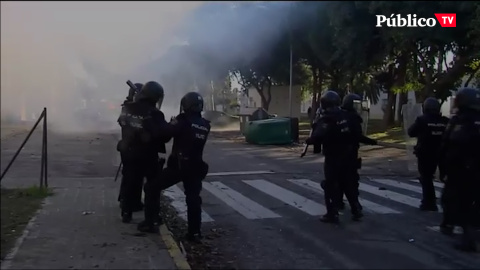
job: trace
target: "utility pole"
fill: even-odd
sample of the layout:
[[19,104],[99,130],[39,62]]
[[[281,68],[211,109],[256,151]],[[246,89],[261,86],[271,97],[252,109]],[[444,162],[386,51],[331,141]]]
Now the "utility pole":
[[292,16],[291,7],[293,6],[290,6],[289,23],[289,31],[290,59],[290,65],[289,84],[289,116],[291,119],[292,115],[292,101],[293,81],[293,54],[292,35]]

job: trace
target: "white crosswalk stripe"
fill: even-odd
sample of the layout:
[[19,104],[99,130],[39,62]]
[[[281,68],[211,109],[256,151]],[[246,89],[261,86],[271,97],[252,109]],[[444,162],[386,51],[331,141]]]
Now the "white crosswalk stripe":
[[[183,191],[177,186],[173,186],[165,190],[163,194],[171,199],[172,201],[171,205],[177,210],[179,216],[185,220],[187,220],[187,207],[185,201],[185,196]],[[202,222],[212,222],[214,221],[206,212],[202,210]]]
[[[371,181],[382,184],[385,184],[402,189],[403,189],[415,192],[421,194],[422,194],[422,189],[420,186],[416,186],[402,182],[392,180],[388,179],[371,179]],[[441,195],[440,192],[436,191],[435,190],[436,196],[438,199]],[[440,205],[438,205],[438,206],[441,213],[441,210]]]
[[244,180],[243,182],[277,199],[310,215],[315,216],[321,215],[325,214],[326,210],[324,206],[288,190],[267,181],[263,180]]
[[[242,180],[242,185],[232,186],[222,181],[204,182],[203,201],[209,203],[203,204],[202,222],[213,222],[217,215],[211,216],[205,212],[205,206],[208,213],[210,206],[218,204],[219,202],[245,218],[251,220],[282,218],[281,214],[270,206],[260,204],[266,200],[254,197],[251,187],[270,197],[311,216],[319,216],[327,213],[323,197],[324,193],[319,183],[310,179],[274,179],[280,183],[276,185],[269,180],[260,179],[253,180]],[[400,181],[380,178],[360,182],[359,190],[362,192],[359,199],[364,211],[382,215],[387,214],[408,214],[410,209],[419,207],[422,190],[420,184],[416,181]],[[172,205],[182,218],[186,219],[187,208],[185,202],[185,195],[178,185],[165,190],[164,194],[172,200]],[[313,192],[320,195],[308,198],[299,194]],[[385,199],[397,203],[387,205],[381,202]],[[288,187],[294,188],[291,184],[301,187],[294,190],[288,190]],[[218,199],[217,203],[213,203],[209,199]],[[286,183],[280,186],[281,182]]]
[[[440,188],[440,189],[444,187],[444,184],[440,182],[434,181],[434,185],[436,188]],[[410,182],[417,183],[419,183],[419,180],[410,180]]]
[[281,216],[244,196],[238,192],[219,182],[203,182],[203,188],[214,195],[225,203],[248,219],[277,218]]
[[[388,207],[383,206],[379,204],[360,198],[359,197],[359,201],[366,211],[382,214],[399,214],[402,213],[398,211]],[[303,187],[323,195],[323,190],[320,185],[320,184],[307,179],[288,179],[288,181],[295,184]]]
[[[415,192],[421,194],[422,194],[422,190],[421,186],[418,186],[403,182],[387,179],[369,179],[372,181],[377,183],[384,184],[402,189],[403,189]],[[436,196],[439,197],[441,196],[440,192],[436,191]]]

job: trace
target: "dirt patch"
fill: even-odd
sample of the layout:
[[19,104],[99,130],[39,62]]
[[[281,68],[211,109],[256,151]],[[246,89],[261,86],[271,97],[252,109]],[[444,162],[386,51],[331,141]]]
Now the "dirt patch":
[[237,269],[232,266],[233,262],[228,260],[214,244],[214,240],[220,238],[223,234],[220,229],[206,228],[201,229],[204,238],[201,243],[193,243],[185,240],[185,236],[187,229],[187,225],[186,221],[179,217],[176,210],[171,206],[169,198],[162,196],[161,201],[161,214],[166,225],[172,233],[179,246],[184,247],[187,255],[187,259],[192,269]]
[[1,259],[3,260],[13,246],[16,240],[22,233],[25,227],[36,212],[39,209],[44,198],[52,194],[49,190],[43,188],[31,187],[32,188],[20,189],[1,189]]

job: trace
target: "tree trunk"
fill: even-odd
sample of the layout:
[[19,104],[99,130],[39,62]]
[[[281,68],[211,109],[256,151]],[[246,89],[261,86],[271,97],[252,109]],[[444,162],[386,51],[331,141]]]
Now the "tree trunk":
[[338,93],[339,89],[340,79],[337,77],[339,77],[336,71],[332,71],[331,73],[330,71],[330,81],[329,90],[337,91]]
[[267,111],[268,111],[269,107],[269,103],[264,92],[263,86],[261,90],[257,88],[257,90],[260,96],[261,100],[261,107]]
[[469,76],[465,83],[464,83],[463,87],[468,87],[470,83],[480,69],[480,64]]
[[318,69],[314,67],[311,67],[312,72],[313,76],[312,91],[312,99],[311,108],[310,121],[312,124],[315,118],[316,111],[318,108],[317,103],[318,105],[317,99],[318,101],[318,93],[320,92],[321,84],[320,79],[320,75]]
[[385,128],[387,128],[393,126],[394,122],[394,118],[396,95],[393,91],[389,90],[388,92],[388,96],[387,103],[385,107],[383,118],[383,123]]
[[[397,60],[398,66],[396,74],[397,74],[394,84],[398,87],[402,87],[405,85],[406,81],[407,70],[408,58],[409,54],[407,52],[403,52],[399,57]],[[408,99],[408,92],[401,92],[399,96],[399,98],[398,107],[395,101],[398,122],[401,123],[403,122],[403,119],[401,111],[402,105],[407,103]]]
[[402,105],[407,103],[408,101],[408,92],[401,92],[399,95],[399,100],[398,105],[396,111],[398,122],[401,126],[403,123],[402,106]]

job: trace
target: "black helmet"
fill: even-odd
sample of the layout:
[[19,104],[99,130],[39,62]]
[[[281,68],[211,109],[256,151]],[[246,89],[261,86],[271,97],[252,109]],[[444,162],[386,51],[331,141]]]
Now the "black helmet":
[[153,81],[148,81],[150,82],[145,83],[136,97],[136,101],[145,100],[153,104],[158,104],[159,109],[160,108],[163,101],[164,95],[164,90],[162,86],[157,82]]
[[128,95],[126,99],[129,101],[133,101],[136,94],[142,89],[143,85],[144,84],[138,83],[133,84],[135,85],[136,89],[132,88],[129,89]]
[[474,88],[470,88],[466,87],[468,88],[462,88],[458,90],[456,94],[454,103],[456,108],[460,110],[468,109],[480,111],[480,91]]
[[340,96],[334,91],[328,90],[330,91],[327,91],[321,96],[320,101],[322,109],[326,110],[330,108],[340,106],[341,100]]
[[426,99],[423,104],[423,110],[425,114],[440,114],[441,106],[437,99],[432,97],[430,97]]
[[203,98],[199,93],[195,92],[188,92],[181,100],[181,109],[185,112],[192,112],[199,113],[203,111],[203,107],[204,103]]
[[[344,97],[342,105],[342,108],[348,111],[356,111],[360,113],[361,107],[361,98],[359,95],[352,93],[353,94],[349,94]],[[358,108],[358,105],[360,105],[360,108]]]

